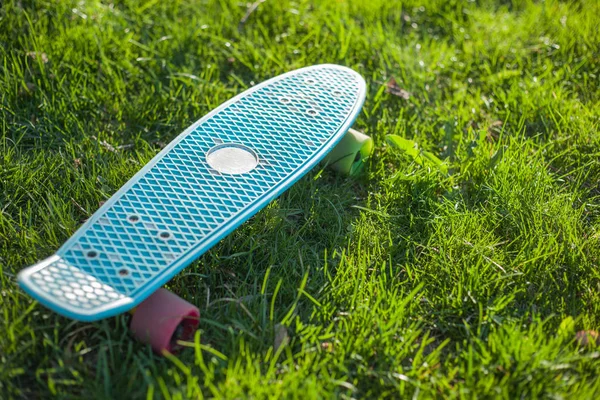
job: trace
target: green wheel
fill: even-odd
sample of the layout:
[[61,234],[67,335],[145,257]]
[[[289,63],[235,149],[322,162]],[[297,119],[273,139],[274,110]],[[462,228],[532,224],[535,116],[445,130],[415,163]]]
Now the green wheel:
[[365,163],[371,155],[374,146],[373,139],[366,135],[353,129],[349,129],[347,133],[325,158],[324,161],[333,169],[343,174],[353,176],[359,174]]

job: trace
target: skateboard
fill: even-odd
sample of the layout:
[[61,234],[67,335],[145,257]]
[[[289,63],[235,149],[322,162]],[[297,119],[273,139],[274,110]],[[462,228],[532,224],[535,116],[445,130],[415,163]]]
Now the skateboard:
[[180,271],[277,197],[322,160],[345,174],[357,173],[372,151],[372,139],[350,128],[361,108],[365,97],[365,82],[359,74],[348,68],[335,65],[317,65],[296,70],[268,80],[232,98],[193,124],[171,142],[93,214],[55,254],[18,274],[18,282],[26,292],[45,306],[61,315],[80,321],[93,321],[127,312],[132,312],[130,329],[140,341],[150,344],[156,353],[177,351],[179,340],[189,340],[198,326],[200,314],[198,308],[161,287]]

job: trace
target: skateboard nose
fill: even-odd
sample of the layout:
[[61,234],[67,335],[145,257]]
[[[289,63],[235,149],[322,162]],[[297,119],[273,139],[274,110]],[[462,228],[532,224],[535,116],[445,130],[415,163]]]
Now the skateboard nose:
[[247,173],[253,170],[257,166],[259,162],[257,154],[250,148],[241,144],[231,143],[223,143],[212,148],[207,152],[206,159],[209,166],[216,171],[223,174],[236,175]]

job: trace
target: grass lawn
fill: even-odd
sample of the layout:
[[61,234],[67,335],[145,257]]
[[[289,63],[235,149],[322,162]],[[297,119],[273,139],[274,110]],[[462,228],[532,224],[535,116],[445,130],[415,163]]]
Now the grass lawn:
[[[225,0],[113,1],[3,0],[0,11],[0,398],[150,398],[248,397],[555,398],[589,399],[600,396],[600,347],[577,345],[575,332],[600,329],[600,5],[599,1],[459,0],[275,1],[251,3]],[[171,281],[168,288],[201,308],[201,327],[190,347],[176,357],[160,358],[129,336],[126,315],[93,323],[73,322],[43,308],[17,287],[16,273],[53,253],[101,204],[183,129],[227,99],[268,78],[304,66],[326,62],[349,66],[364,75],[368,85],[366,104],[354,127],[374,137],[377,149],[365,172],[355,180],[318,168]],[[442,166],[392,145],[386,135],[398,135],[446,162]]]

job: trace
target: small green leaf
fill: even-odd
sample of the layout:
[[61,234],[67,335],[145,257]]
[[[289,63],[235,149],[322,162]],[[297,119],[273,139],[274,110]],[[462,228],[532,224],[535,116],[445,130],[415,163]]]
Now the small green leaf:
[[563,319],[559,327],[558,331],[558,335],[564,337],[568,337],[572,336],[575,332],[575,323],[574,319],[570,316],[564,319]]
[[418,144],[415,142],[397,135],[387,135],[386,140],[392,147],[397,148],[405,152],[409,156],[418,164],[422,166],[428,165],[437,167],[437,168],[444,173],[448,173],[448,169],[446,163],[430,152],[420,150]]

